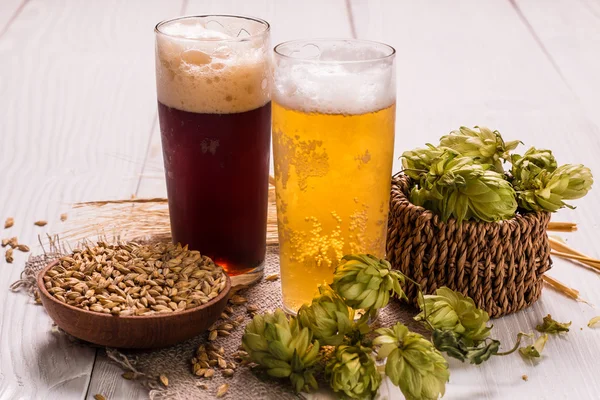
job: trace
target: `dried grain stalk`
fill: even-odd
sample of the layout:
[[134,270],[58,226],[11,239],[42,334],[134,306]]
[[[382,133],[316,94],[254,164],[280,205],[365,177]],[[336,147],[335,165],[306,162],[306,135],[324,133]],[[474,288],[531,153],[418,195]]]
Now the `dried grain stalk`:
[[[117,238],[121,240],[128,240],[149,242],[153,243],[167,241],[171,238],[168,205],[166,198],[157,198],[110,200],[83,202],[74,204],[70,219],[66,222],[64,231],[59,232],[61,239],[68,242],[73,246],[86,238],[99,237],[110,239]],[[277,233],[277,224],[274,187],[270,186],[269,191],[269,199],[266,240],[268,245],[278,244]]]

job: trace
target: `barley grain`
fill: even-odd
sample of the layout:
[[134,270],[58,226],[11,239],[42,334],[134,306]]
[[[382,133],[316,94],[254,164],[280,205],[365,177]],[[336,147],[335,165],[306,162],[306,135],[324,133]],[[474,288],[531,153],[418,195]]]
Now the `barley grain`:
[[160,375],[159,378],[160,381],[163,386],[167,387],[169,385],[169,381],[167,376],[165,375]]
[[10,248],[6,250],[5,255],[5,259],[7,263],[11,263],[14,261],[13,254],[13,250],[14,249]]
[[222,397],[225,396],[229,388],[229,384],[224,384],[220,386],[219,387],[216,394],[217,399]]
[[[111,244],[99,241],[96,246],[89,246],[76,250],[70,255],[61,258],[59,264],[47,272],[44,281],[49,288],[60,287],[65,291],[49,291],[56,296],[60,295],[72,305],[94,311],[123,316],[134,315],[146,315],[178,312],[206,304],[222,290],[221,283],[226,282],[225,272],[206,257],[202,257],[198,251],[190,251],[184,246],[162,243],[151,245],[140,245],[134,242]],[[18,245],[16,237],[6,240],[6,244],[24,250],[29,248],[24,245]],[[202,278],[190,278],[200,271]],[[102,309],[97,306],[91,307],[97,301],[101,303]]]
[[14,219],[11,217],[10,217],[6,219],[4,226],[5,229],[11,228],[14,224]]

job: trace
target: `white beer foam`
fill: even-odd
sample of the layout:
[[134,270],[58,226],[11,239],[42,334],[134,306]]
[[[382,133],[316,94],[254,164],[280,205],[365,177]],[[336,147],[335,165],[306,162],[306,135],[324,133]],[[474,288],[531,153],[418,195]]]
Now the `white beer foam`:
[[162,33],[157,35],[156,79],[158,100],[164,105],[184,111],[200,113],[215,113],[224,114],[248,111],[261,107],[270,101],[270,66],[262,42],[239,42],[233,37],[219,31],[206,29],[199,23],[194,24],[173,22],[159,28]]
[[306,61],[302,62],[286,60],[280,62],[275,71],[273,99],[284,107],[305,112],[316,112],[328,114],[347,114],[354,115],[377,111],[388,107],[394,104],[396,89],[394,67],[394,63],[381,63],[369,62],[336,64],[327,62],[323,63]]

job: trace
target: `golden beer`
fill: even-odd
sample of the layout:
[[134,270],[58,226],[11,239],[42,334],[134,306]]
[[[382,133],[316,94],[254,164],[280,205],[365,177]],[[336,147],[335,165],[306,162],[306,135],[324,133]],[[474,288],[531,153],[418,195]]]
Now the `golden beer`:
[[291,109],[274,101],[272,110],[273,122],[273,150],[274,154],[282,288],[284,308],[295,313],[303,303],[310,302],[320,283],[331,283],[334,270],[343,255],[351,253],[370,253],[384,258],[394,141],[395,105],[361,114],[331,114]]

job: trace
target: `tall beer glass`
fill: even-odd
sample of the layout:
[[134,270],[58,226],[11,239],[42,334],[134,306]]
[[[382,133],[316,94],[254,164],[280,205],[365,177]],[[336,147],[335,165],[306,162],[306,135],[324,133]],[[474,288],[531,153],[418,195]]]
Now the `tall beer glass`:
[[288,312],[295,313],[303,303],[310,302],[320,283],[332,281],[333,272],[342,256],[349,253],[368,253],[384,257],[394,141],[395,107],[395,82],[394,49],[384,44],[355,40],[312,40],[286,42],[275,47],[275,65],[273,99],[273,140],[283,303]]
[[271,52],[269,42],[269,24],[262,20],[244,17],[211,15],[179,18],[162,22],[156,26],[156,73],[159,117],[165,168],[171,226],[173,240],[189,246],[210,257],[232,275],[260,276],[265,257],[271,115],[270,93],[271,89]]

